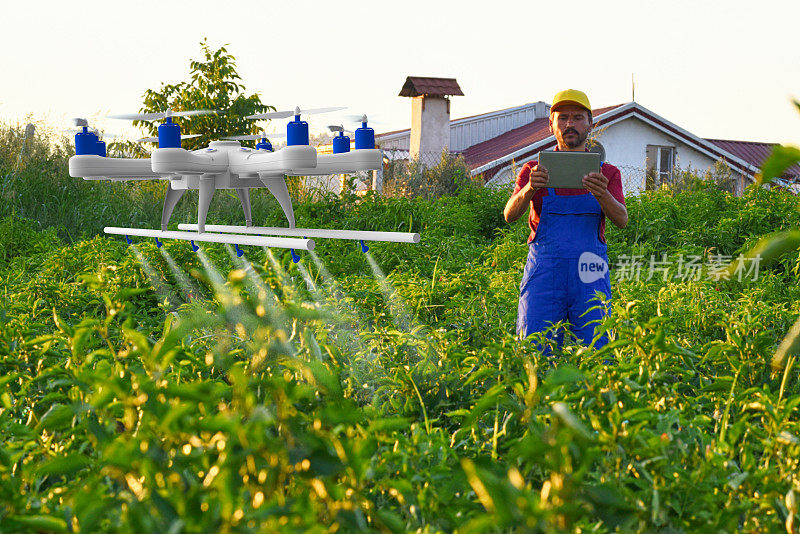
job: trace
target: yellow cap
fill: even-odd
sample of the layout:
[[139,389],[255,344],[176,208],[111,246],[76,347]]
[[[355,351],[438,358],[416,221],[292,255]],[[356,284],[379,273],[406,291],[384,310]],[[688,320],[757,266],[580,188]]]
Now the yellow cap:
[[586,109],[591,112],[591,107],[587,95],[581,91],[569,89],[558,92],[555,96],[551,108],[551,113],[557,110],[558,107],[567,104],[576,104]]

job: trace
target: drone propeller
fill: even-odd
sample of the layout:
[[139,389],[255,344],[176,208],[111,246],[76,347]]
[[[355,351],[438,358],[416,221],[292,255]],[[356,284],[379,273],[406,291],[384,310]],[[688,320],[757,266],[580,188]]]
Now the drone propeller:
[[245,118],[256,120],[263,119],[275,119],[286,118],[291,116],[304,114],[305,115],[318,114],[347,109],[344,107],[337,107],[319,108],[301,109],[297,107],[293,110],[288,110],[265,113],[250,115]]
[[343,117],[349,122],[367,122],[367,114],[359,115],[350,114]]
[[329,107],[325,108],[320,108],[308,109],[300,110],[301,113],[306,114],[319,114],[342,110],[347,108],[345,107]]
[[[96,128],[87,128],[87,133],[90,132],[99,138],[117,139],[124,137],[120,134],[108,133],[102,132]],[[79,133],[83,133],[83,129],[82,128],[66,129],[60,131],[65,134],[74,135]]]
[[[158,137],[148,137],[146,138],[142,138],[137,140],[136,142],[142,142],[140,143],[149,142],[156,142],[156,144],[159,140]],[[200,137],[201,134],[188,134],[186,135],[181,135],[180,138],[182,140],[191,138]]]
[[278,111],[274,112],[271,112],[251,115],[244,118],[256,120],[263,119],[277,119],[289,117],[294,115],[294,111]]
[[[364,123],[369,122],[366,114],[357,115],[355,114],[351,114],[349,115],[344,115],[343,117],[347,122]],[[384,121],[369,119],[370,124],[383,125],[387,124]]]
[[169,109],[162,112],[144,113],[130,114],[112,115],[108,116],[109,118],[123,120],[134,120],[145,121],[158,120],[173,117],[178,117],[202,115],[214,114],[219,113],[215,110],[197,110],[173,111]]
[[244,135],[240,135],[227,137],[221,139],[228,140],[252,140],[269,139],[285,137],[287,135],[284,133],[271,133],[263,132],[259,134]]
[[344,129],[342,125],[330,125],[329,124],[328,129],[332,132],[354,133],[350,130]]

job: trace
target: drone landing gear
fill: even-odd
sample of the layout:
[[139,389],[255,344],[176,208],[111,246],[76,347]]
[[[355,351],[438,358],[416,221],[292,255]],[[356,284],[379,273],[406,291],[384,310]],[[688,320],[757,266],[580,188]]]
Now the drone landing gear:
[[243,188],[235,190],[242,206],[245,217],[247,227],[251,227],[252,225],[251,207],[250,200],[250,190],[246,188]]
[[168,222],[176,205],[185,192],[185,189],[176,190],[172,188],[172,185],[170,181],[166,194],[162,211],[161,228],[162,232],[167,230]]
[[215,181],[213,175],[207,175],[203,174],[200,179],[199,190],[198,213],[198,231],[201,233],[205,232],[205,223],[212,198],[215,191]]
[[296,228],[292,203],[289,194],[287,186],[283,177],[260,177],[261,182],[268,188],[270,192],[276,199],[283,210],[289,222],[289,228]]

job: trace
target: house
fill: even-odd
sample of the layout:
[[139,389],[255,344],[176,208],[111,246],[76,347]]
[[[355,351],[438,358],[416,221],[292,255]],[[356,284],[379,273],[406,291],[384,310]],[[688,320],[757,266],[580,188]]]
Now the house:
[[[593,109],[594,130],[591,138],[593,149],[605,154],[605,159],[621,169],[626,196],[657,187],[672,180],[680,170],[692,170],[700,174],[710,171],[723,174],[734,192],[738,194],[751,182],[773,145],[766,143],[701,138],[635,102]],[[540,151],[553,149],[557,143],[548,126],[550,104],[541,101],[449,121],[449,142],[446,149],[455,154],[462,154],[473,176],[481,175],[487,185],[500,185],[510,183],[524,163],[537,157]],[[429,161],[439,161],[442,152],[426,153],[418,148],[426,143],[413,140],[426,132],[417,132],[413,121],[411,129],[376,134],[376,142],[390,158],[427,157]],[[789,168],[780,184],[795,190],[800,188],[800,164]],[[415,86],[435,85],[435,79],[409,78]],[[425,106],[416,106],[414,114],[425,115]]]

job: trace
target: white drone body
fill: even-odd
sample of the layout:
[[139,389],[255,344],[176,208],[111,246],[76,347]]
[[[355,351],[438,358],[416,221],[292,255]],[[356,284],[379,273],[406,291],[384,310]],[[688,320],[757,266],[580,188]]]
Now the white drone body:
[[[335,154],[317,154],[316,148],[306,145],[288,145],[276,151],[243,147],[238,140],[212,141],[207,148],[191,151],[180,148],[156,148],[149,158],[112,158],[94,154],[80,154],[69,159],[69,176],[93,180],[109,180],[118,181],[155,179],[169,181],[164,202],[160,230],[106,227],[105,232],[111,234],[265,246],[309,250],[314,248],[313,237],[419,243],[419,234],[407,233],[296,228],[294,212],[285,177],[337,174],[381,169],[382,152],[370,147]],[[288,221],[288,228],[253,227],[249,191],[254,188],[267,188],[279,203]],[[205,225],[211,199],[217,189],[235,190],[244,212],[245,226]],[[180,231],[166,231],[174,207],[188,189],[199,190],[196,225],[179,225]]]

